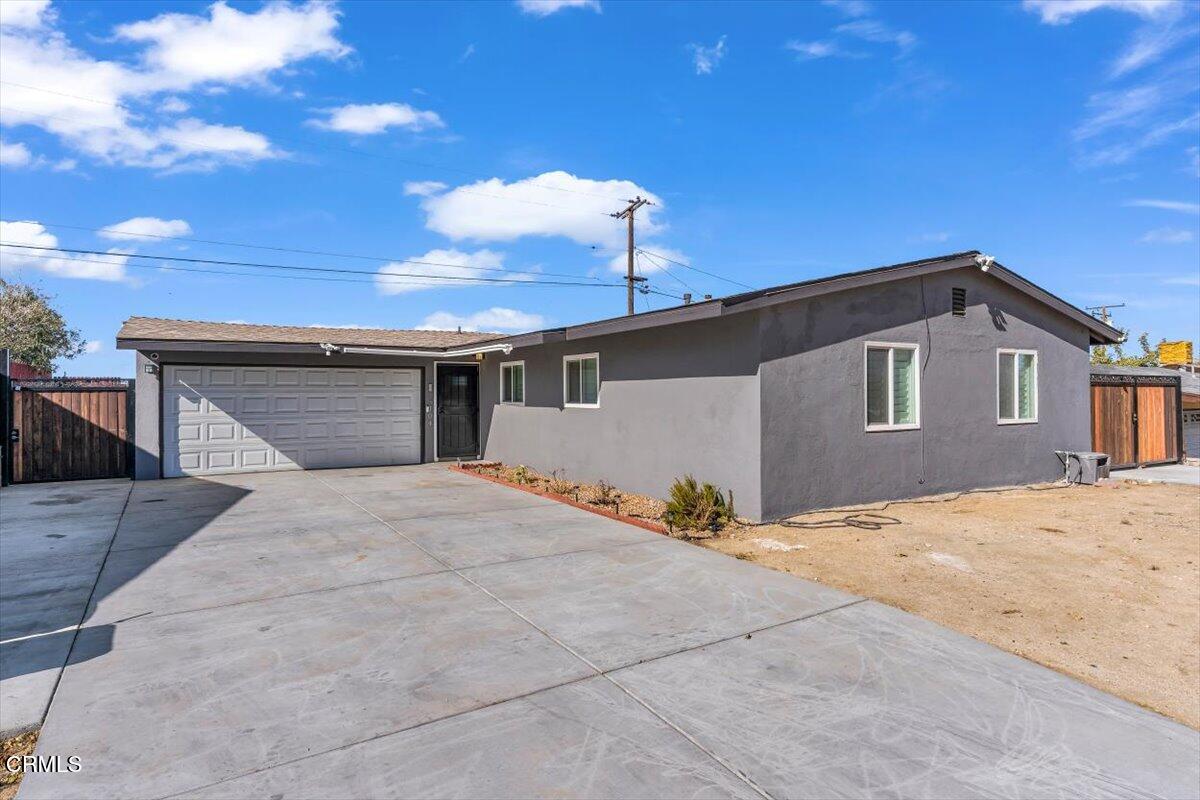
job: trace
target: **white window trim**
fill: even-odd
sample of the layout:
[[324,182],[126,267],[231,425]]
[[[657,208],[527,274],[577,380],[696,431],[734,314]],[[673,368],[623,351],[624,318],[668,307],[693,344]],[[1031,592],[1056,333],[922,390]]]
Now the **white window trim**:
[[[998,425],[1012,425],[1037,424],[1040,412],[1040,399],[1039,394],[1040,372],[1038,350],[1032,349],[997,348],[996,355],[996,392],[996,417]],[[1032,418],[1025,419],[1021,418],[1003,419],[1000,415],[1000,369],[1001,356],[1005,354],[1014,355],[1013,394],[1013,405],[1014,413],[1019,413],[1019,355],[1033,355],[1034,376],[1033,397],[1034,414]]]
[[[600,404],[599,400],[601,380],[600,376],[599,353],[591,353],[566,355],[563,357],[562,376],[563,402],[564,408],[599,408]],[[568,392],[567,379],[568,373],[567,364],[572,361],[580,361],[593,358],[596,360],[597,380],[597,399],[595,403],[567,403]]]
[[[864,430],[868,432],[915,430],[920,428],[921,420],[921,376],[920,347],[917,343],[868,341],[863,345],[863,396]],[[870,348],[888,349],[887,370],[887,406],[889,419],[893,419],[894,409],[893,363],[895,347],[914,351],[914,364],[916,368],[914,385],[915,419],[914,423],[894,424],[869,424],[868,407],[868,387],[867,370],[868,352]]]
[[[500,362],[500,403],[503,405],[524,406],[525,391],[526,387],[525,370],[525,362],[522,360]],[[504,400],[503,398],[507,382],[505,376],[505,367],[521,366],[522,370],[521,375],[521,401]]]

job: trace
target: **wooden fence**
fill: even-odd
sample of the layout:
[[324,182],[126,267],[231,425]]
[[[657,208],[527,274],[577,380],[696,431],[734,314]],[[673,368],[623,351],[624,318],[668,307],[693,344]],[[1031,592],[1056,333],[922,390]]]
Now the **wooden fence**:
[[1182,440],[1182,425],[1179,378],[1093,374],[1091,379],[1092,439],[1093,450],[1109,454],[1111,467],[1117,468],[1178,461],[1181,456]]
[[15,383],[12,393],[12,479],[14,483],[124,477],[131,475],[132,395],[130,381],[121,385],[102,385],[75,384],[53,380]]

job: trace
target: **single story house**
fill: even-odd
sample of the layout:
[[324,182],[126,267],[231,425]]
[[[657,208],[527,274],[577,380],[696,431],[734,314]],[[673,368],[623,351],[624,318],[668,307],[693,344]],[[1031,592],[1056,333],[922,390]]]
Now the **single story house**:
[[297,328],[130,318],[118,334],[118,348],[137,350],[136,476],[141,479],[258,470],[408,463],[478,457],[522,464],[582,481],[606,480],[622,489],[663,496],[674,479],[688,473],[733,491],[738,514],[755,520],[777,518],[804,510],[980,487],[1056,479],[1063,471],[1055,450],[1089,450],[1089,345],[1119,341],[1121,333],[981,254],[971,251],[738,294],[666,309],[517,335],[391,330]]

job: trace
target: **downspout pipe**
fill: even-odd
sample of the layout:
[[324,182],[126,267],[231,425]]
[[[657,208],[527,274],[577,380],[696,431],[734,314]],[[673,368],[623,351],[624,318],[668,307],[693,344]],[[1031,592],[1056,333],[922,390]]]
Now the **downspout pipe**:
[[352,346],[341,346],[330,343],[321,343],[320,346],[327,356],[336,353],[378,355],[409,356],[437,358],[451,358],[481,354],[492,352],[500,352],[507,355],[513,350],[512,344],[490,344],[440,351]]

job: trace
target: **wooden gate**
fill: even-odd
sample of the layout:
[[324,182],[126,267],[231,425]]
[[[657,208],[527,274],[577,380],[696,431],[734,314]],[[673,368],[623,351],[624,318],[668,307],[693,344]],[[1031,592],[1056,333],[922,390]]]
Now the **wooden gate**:
[[1179,378],[1154,375],[1093,374],[1091,380],[1092,450],[1109,454],[1111,467],[1118,468],[1179,461],[1182,435]]
[[130,384],[97,386],[52,380],[21,382],[12,388],[12,479],[14,483],[125,477],[131,474],[130,439]]

